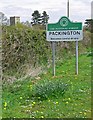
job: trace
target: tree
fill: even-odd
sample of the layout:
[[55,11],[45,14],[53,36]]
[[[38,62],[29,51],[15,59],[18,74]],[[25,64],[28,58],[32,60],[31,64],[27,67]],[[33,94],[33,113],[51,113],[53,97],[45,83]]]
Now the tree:
[[33,14],[32,15],[32,20],[31,24],[34,25],[40,24],[41,18],[41,16],[38,10],[35,10]]
[[0,12],[0,25],[8,25],[8,20],[4,13]]
[[42,18],[42,25],[46,25],[47,24],[49,19],[49,15],[47,15],[46,11],[43,11],[41,18]]
[[27,26],[30,27],[31,27],[31,23],[28,21],[24,22],[22,22],[22,24]]
[[86,19],[85,22],[87,29],[88,30],[92,32],[93,32],[93,19]]

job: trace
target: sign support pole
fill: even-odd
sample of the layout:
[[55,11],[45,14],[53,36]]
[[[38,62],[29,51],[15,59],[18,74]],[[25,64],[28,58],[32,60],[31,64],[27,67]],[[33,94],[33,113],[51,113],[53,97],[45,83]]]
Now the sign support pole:
[[78,39],[76,42],[76,75],[78,75]]
[[[76,75],[78,75],[78,39],[76,42]],[[69,0],[68,0],[67,5],[67,16],[69,19]]]
[[53,72],[53,76],[55,76],[55,43],[56,42],[52,41],[52,62]]
[[[83,37],[82,24],[81,22],[71,22],[69,19],[69,13],[68,16],[68,17],[64,17],[66,16],[61,17],[59,21],[56,23],[47,24],[47,29],[46,27],[47,32],[46,37],[48,41],[51,41],[51,45],[52,57],[52,69],[53,75],[54,77],[56,73],[55,70],[56,72],[55,68],[56,70],[55,63],[55,43],[58,41],[75,41],[75,74],[79,75],[78,74],[78,42],[80,39],[81,41]],[[68,12],[69,12],[69,6],[68,8]],[[69,3],[69,0],[68,1]]]
[[67,2],[67,16],[69,19],[69,0]]

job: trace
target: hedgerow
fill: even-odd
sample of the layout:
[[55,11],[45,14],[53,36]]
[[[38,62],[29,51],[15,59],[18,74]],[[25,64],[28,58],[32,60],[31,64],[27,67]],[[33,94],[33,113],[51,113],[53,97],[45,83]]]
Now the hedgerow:
[[32,66],[35,67],[40,64],[40,65],[43,64],[47,63],[47,62],[49,58],[50,49],[48,48],[50,47],[47,41],[46,40],[46,36],[45,31],[36,31],[35,29],[35,31],[30,28],[23,26],[10,26],[3,28],[3,34],[2,43],[3,53],[2,51],[3,55],[3,71],[7,71],[11,70],[15,72],[22,66],[25,66],[27,64]]
[[[11,75],[15,75],[15,73],[20,71],[22,73],[20,74],[25,74],[25,69],[26,71],[27,66],[35,67],[42,66],[47,66],[50,64],[51,64],[52,59],[51,42],[47,42],[46,37],[46,31],[44,30],[39,30],[41,29],[35,30],[37,29],[30,28],[21,24],[19,24],[15,26],[6,26],[2,27],[2,46],[3,50],[2,51],[2,60],[3,58],[2,63],[3,73],[6,73]],[[70,57],[75,54],[75,42],[56,42],[56,60],[61,60],[64,58]],[[84,50],[85,52],[87,47],[88,49],[91,43],[90,40],[90,36],[91,36],[89,32],[85,32],[84,35],[84,40],[80,42],[79,43],[79,49],[80,53],[84,53]]]

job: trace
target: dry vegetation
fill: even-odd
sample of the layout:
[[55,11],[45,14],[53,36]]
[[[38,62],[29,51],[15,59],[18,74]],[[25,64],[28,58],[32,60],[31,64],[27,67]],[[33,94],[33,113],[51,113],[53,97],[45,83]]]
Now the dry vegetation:
[[[3,60],[2,64],[4,76],[3,77],[4,82],[5,81],[10,79],[9,78],[13,80],[14,79],[26,76],[28,75],[28,73],[32,76],[33,76],[33,72],[34,70],[34,75],[37,75],[37,71],[39,71],[40,74],[40,70],[37,69],[40,68],[42,72],[42,68],[47,69],[51,64],[51,56],[52,58],[51,49],[51,42],[47,42],[46,39],[46,32],[43,30],[33,30],[30,28],[20,24],[16,25],[18,26],[11,26],[3,27],[2,42],[3,53],[2,51]],[[75,53],[75,42],[57,42],[56,45],[56,60],[62,60],[66,58],[68,58],[74,55]],[[90,38],[90,32],[85,31],[84,34],[84,38],[83,40],[79,42],[79,54],[86,52],[86,50],[90,48],[91,41]],[[36,69],[36,74],[35,72]],[[30,71],[31,73],[28,72]]]

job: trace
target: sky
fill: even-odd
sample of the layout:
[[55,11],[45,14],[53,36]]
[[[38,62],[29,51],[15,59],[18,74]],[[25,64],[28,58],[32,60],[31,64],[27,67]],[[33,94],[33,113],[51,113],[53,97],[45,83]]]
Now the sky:
[[[52,23],[58,22],[59,19],[63,16],[67,16],[67,0],[0,0],[0,12],[2,12],[8,17],[6,18],[10,18],[12,16],[20,16],[21,20],[21,22],[26,21],[27,21],[31,22],[32,14],[35,10],[37,10],[42,14],[43,11],[46,11],[49,16],[49,22]],[[91,1],[93,0],[69,0],[70,2],[70,15],[69,19],[72,21],[85,22],[85,20],[91,18]]]

